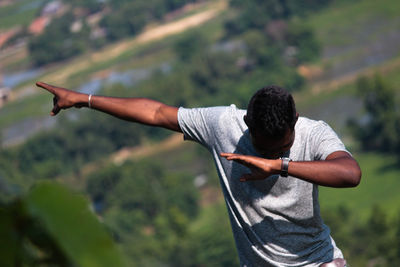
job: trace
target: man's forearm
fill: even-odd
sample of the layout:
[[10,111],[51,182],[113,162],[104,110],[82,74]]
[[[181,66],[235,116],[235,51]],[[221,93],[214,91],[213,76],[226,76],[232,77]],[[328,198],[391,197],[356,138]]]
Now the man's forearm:
[[92,96],[90,103],[91,108],[95,109],[125,120],[131,121],[153,126],[158,126],[177,131],[180,131],[177,120],[177,108],[166,105],[160,102],[145,98],[118,98],[114,97]]
[[334,152],[326,160],[320,161],[316,161],[290,162],[288,171],[289,175],[296,177],[303,180],[324,186],[335,187],[353,187],[359,184],[361,177],[361,171],[356,161],[349,155],[345,152]]
[[[361,178],[361,171],[357,162],[353,159],[351,155],[343,151],[337,151],[329,155],[326,160],[318,161],[290,161],[288,169],[288,175],[316,184],[331,187],[352,187],[357,186]],[[282,159],[268,159],[254,156],[231,153],[221,153],[221,156],[226,158],[228,160],[232,160],[249,168],[252,172],[243,175],[240,177],[240,181],[248,181],[264,179],[268,179],[269,176],[276,174],[280,174],[282,170]]]

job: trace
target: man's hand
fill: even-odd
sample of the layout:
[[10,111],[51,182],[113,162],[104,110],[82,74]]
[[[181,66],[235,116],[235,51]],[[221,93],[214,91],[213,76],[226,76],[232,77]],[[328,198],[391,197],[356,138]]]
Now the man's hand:
[[61,109],[67,109],[73,107],[82,108],[80,107],[88,106],[88,97],[87,95],[63,88],[51,85],[41,82],[37,82],[36,85],[46,90],[54,95],[53,102],[53,108],[50,114],[53,116],[57,115]]
[[251,170],[251,173],[245,174],[240,178],[240,182],[255,180],[260,180],[265,179],[272,175],[280,173],[281,165],[281,160],[279,159],[270,160],[253,156],[245,155],[230,153],[221,153],[220,155],[228,160],[232,160],[247,167]]
[[[93,95],[90,99],[90,108],[106,113],[123,120],[154,126],[161,127],[175,131],[182,132],[179,126],[178,119],[178,108],[176,107],[169,106],[160,102],[145,98],[133,98],[113,97]],[[37,82],[36,85],[46,90],[54,95],[53,104],[53,108],[50,114],[53,116],[59,113],[63,109],[67,109],[73,107],[79,108],[84,107],[89,107],[89,95],[59,87],[50,85],[42,82]]]

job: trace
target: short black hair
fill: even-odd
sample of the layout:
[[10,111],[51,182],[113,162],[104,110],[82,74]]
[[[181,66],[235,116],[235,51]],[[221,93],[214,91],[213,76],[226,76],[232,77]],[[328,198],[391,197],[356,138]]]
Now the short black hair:
[[277,139],[283,137],[289,129],[293,130],[297,120],[297,114],[293,97],[288,91],[281,87],[275,85],[271,85],[260,89],[256,92],[250,100],[248,105],[246,119],[246,124],[248,125],[250,132],[256,132],[270,138]]

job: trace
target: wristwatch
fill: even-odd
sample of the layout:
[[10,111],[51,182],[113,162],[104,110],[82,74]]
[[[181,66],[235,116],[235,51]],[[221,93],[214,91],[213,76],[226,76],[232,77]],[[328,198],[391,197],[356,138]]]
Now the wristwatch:
[[283,177],[287,177],[288,176],[288,172],[289,162],[292,161],[290,158],[286,157],[282,157],[280,158],[282,161],[281,167],[281,171],[280,175]]

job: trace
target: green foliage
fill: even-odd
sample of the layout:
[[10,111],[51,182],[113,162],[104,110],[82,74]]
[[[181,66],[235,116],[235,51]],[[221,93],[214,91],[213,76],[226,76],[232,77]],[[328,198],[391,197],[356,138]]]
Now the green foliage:
[[[180,252],[184,255],[177,255],[181,260],[181,266],[239,266],[238,257],[235,252],[236,250],[229,224],[228,216],[224,202],[221,202],[212,206],[204,208],[198,220],[190,227],[188,235],[184,242],[184,249]],[[186,255],[192,255],[189,257]]]
[[204,35],[199,31],[193,30],[195,31],[191,31],[188,33],[183,35],[174,45],[174,50],[180,60],[185,61],[189,61],[194,57],[199,55],[204,49],[208,44],[206,39]]
[[126,250],[127,255],[132,259],[133,266],[156,265],[163,263],[169,263],[173,266],[180,263],[172,256],[179,251],[183,240],[187,238],[187,230],[198,214],[197,194],[191,178],[184,174],[168,173],[159,165],[150,161],[140,161],[138,162],[128,162],[120,166],[111,166],[99,172],[92,173],[88,179],[87,190],[99,212],[102,216],[117,240],[122,243]]
[[[197,192],[193,187],[191,175],[166,171],[153,161],[130,162],[120,166],[103,166],[89,176],[86,188],[106,226],[131,260],[128,266],[234,266],[238,265],[228,219],[224,206],[198,207]],[[240,51],[228,52],[211,52],[212,44],[196,31],[183,37],[174,48],[181,60],[174,66],[173,72],[166,75],[159,73],[150,81],[141,85],[128,95],[147,96],[178,106],[213,105],[235,103],[243,107],[247,104],[248,97],[257,89],[267,84],[276,83],[293,90],[300,88],[304,82],[292,66],[312,60],[318,55],[319,48],[311,31],[295,17],[312,10],[310,2],[319,8],[330,1],[306,1],[304,11],[301,1],[264,1],[255,6],[252,1],[231,1],[236,3],[246,15],[238,15],[251,21],[244,23],[238,21],[230,25],[241,28],[235,32],[227,28],[232,38],[242,40],[246,48]],[[107,117],[82,113],[77,122],[62,121],[57,130],[35,137],[23,145],[13,150],[0,151],[0,181],[18,181],[18,185],[32,183],[37,177],[52,178],[73,171],[85,181],[87,177],[81,177],[81,168],[86,163],[104,157],[122,147],[138,144],[149,136],[157,141],[166,134],[158,129],[138,126]],[[380,181],[390,174],[373,170],[379,180],[372,178],[374,190],[351,191],[352,198],[359,200],[348,203],[347,198],[336,197],[349,206],[331,210],[325,220],[333,229],[332,233],[339,246],[344,248],[345,255],[354,266],[365,266],[368,261],[378,259],[378,252],[395,264],[400,250],[400,228],[391,226],[400,224],[385,215],[387,211],[376,208],[367,222],[352,219],[351,213],[357,205],[368,211],[368,206],[379,198],[386,196],[396,188],[393,179],[386,179],[384,185]],[[122,25],[122,16],[127,16],[127,11],[112,12],[103,20],[102,25],[110,28],[108,38],[114,40],[137,33],[149,19],[160,18],[160,12],[151,13],[150,4],[157,1],[148,1],[148,4],[135,4],[141,7],[141,14]],[[281,37],[265,30],[272,20],[284,20]],[[115,8],[121,7],[128,10],[129,1],[108,1]],[[40,247],[48,255],[62,255],[57,249],[47,251],[47,247],[57,248],[52,242],[50,246]],[[31,231],[48,239],[47,233],[38,226]],[[186,1],[165,1],[168,7],[178,7]],[[0,229],[6,228],[13,223],[8,219],[0,219]],[[295,47],[295,53],[288,58],[285,53],[289,47]],[[375,243],[370,249],[359,244]],[[9,241],[9,248],[16,247],[16,242]],[[10,194],[15,188],[6,184]],[[272,7],[266,12],[261,9],[265,6]],[[387,165],[380,162],[379,166],[386,169]],[[12,236],[13,232],[6,232],[4,236]],[[20,258],[28,262],[28,255]],[[397,205],[386,198],[386,203]],[[264,16],[272,12],[270,17]]]
[[309,62],[319,57],[321,52],[321,46],[317,40],[314,33],[312,29],[308,27],[304,24],[298,21],[294,21],[288,25],[287,40],[288,45],[296,48],[296,52],[293,56],[295,61],[295,65],[301,64],[307,62]]
[[124,261],[122,255],[113,242],[111,238],[94,214],[90,211],[88,202],[82,197],[57,184],[45,182],[37,185],[26,195],[8,204],[1,204],[0,209],[0,266],[111,266],[124,266]]
[[8,149],[0,150],[0,167],[0,184],[3,184],[3,189],[0,197],[6,199],[11,198],[24,192],[36,179],[52,179],[72,173],[80,177],[82,171],[82,167],[89,162],[96,161],[109,156],[109,154],[127,146],[135,146],[144,140],[159,140],[167,136],[168,132],[164,129],[147,127],[122,121],[103,114],[95,113],[86,113],[82,110],[83,117],[79,120],[72,120],[61,117],[58,123],[61,125],[52,130],[46,132],[42,132],[31,138],[22,145]]
[[369,151],[376,151],[392,153],[397,155],[400,147],[400,140],[399,136],[400,132],[400,115],[399,115],[397,95],[393,87],[389,84],[379,75],[375,75],[373,79],[361,78],[357,81],[357,89],[359,94],[363,101],[366,114],[360,122],[353,119],[349,121],[350,128],[361,143],[362,149]]
[[[80,17],[72,12],[68,12],[61,17],[53,20],[48,27],[46,27],[45,32],[39,36],[30,38],[29,43],[29,52],[34,65],[39,66],[68,59],[91,49],[97,49],[108,42],[112,42],[138,34],[149,22],[162,19],[165,14],[193,1],[190,0],[174,0],[164,1],[160,0],[120,1],[101,1],[91,0],[79,1],[75,0],[71,1],[72,9],[81,9],[88,15],[96,12],[100,12],[106,10],[111,10],[111,12],[104,12],[104,16],[98,25],[106,32],[106,37],[91,38],[91,33],[93,29]],[[71,24],[78,21],[83,21],[83,28],[79,31],[75,33],[71,31]]]
[[303,16],[308,13],[324,7],[333,0],[322,0],[324,1],[316,0],[301,1],[293,0],[272,0],[268,1],[256,0],[245,1],[233,0],[229,2],[233,8],[239,11],[236,18],[227,22],[226,26],[229,33],[234,34],[242,33],[249,29],[262,29],[270,22],[276,20],[287,20],[296,16]]
[[243,39],[247,49],[247,60],[251,63],[249,64],[254,64],[253,68],[261,67],[269,70],[273,70],[275,68],[279,68],[283,63],[280,56],[282,52],[279,46],[273,44],[266,34],[261,31],[253,30],[243,35]]
[[175,65],[175,69],[173,73],[165,75],[160,73],[155,75],[152,79],[140,85],[134,94],[138,96],[145,94],[150,98],[157,99],[167,104],[178,106],[214,105],[229,104],[230,101],[234,102],[238,100],[237,94],[235,86],[246,73],[242,72],[240,67],[236,63],[239,55],[221,52],[204,51],[194,56],[188,63],[179,62]]
[[87,49],[86,43],[88,39],[87,35],[88,31],[87,25],[84,29],[77,33],[72,33],[70,29],[71,21],[74,21],[74,15],[71,13],[67,13],[59,18],[54,20],[46,29],[45,33],[31,39],[29,43],[29,51],[34,65],[39,66],[53,62],[61,61],[82,53]]
[[330,212],[323,212],[323,217],[325,221],[331,228],[333,237],[338,245],[342,250],[349,265],[353,266],[368,266],[366,265],[386,267],[387,266],[396,266],[400,263],[399,244],[399,226],[398,222],[400,217],[400,212],[395,219],[389,219],[382,207],[374,205],[370,210],[370,214],[367,221],[362,221],[352,215],[343,205],[338,208],[330,210]]
[[246,68],[251,70],[258,69],[263,71],[266,77],[264,86],[267,84],[278,84],[285,87],[291,91],[299,90],[304,85],[304,80],[296,72],[292,67],[316,59],[320,54],[320,45],[317,41],[313,32],[310,27],[305,25],[301,19],[306,13],[326,6],[331,1],[308,1],[304,2],[294,1],[282,1],[278,0],[270,1],[265,1],[253,0],[251,1],[231,1],[230,4],[233,9],[237,11],[237,15],[225,23],[226,35],[229,37],[241,38],[244,42],[246,46],[246,52],[244,56]]
[[122,4],[121,8],[105,17],[103,19],[100,24],[100,25],[108,30],[107,38],[112,41],[114,41],[125,37],[132,36],[136,34],[141,31],[148,21],[147,22],[148,17],[147,8],[143,3],[143,1],[127,2]]
[[107,1],[89,0],[69,0],[69,4],[70,4],[77,8],[81,8],[85,9],[87,13],[93,13],[101,11],[104,7],[104,2],[106,2]]
[[0,7],[0,29],[3,30],[11,28],[17,26],[25,26],[29,25],[34,18],[38,11],[39,5],[45,1],[41,0],[36,1],[37,6],[34,4],[33,6],[31,0],[22,0],[20,1],[15,1],[9,5],[5,5]]

